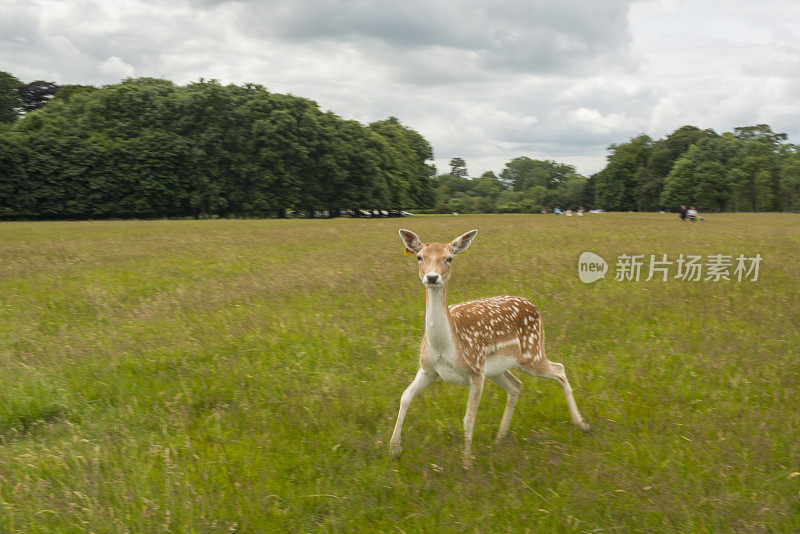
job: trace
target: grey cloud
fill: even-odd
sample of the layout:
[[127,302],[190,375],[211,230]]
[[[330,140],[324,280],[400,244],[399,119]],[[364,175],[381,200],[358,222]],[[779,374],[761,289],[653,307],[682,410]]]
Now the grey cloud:
[[291,42],[356,43],[363,45],[365,54],[377,60],[390,59],[401,65],[407,55],[415,65],[416,54],[421,53],[444,59],[473,54],[469,61],[483,70],[540,73],[558,72],[580,74],[599,62],[631,61],[626,56],[630,36],[627,14],[628,2],[624,0],[606,1],[538,2],[511,0],[490,3],[467,0],[438,3],[420,0],[388,3],[377,0],[358,2],[329,0],[325,1],[275,2],[253,2],[244,5],[242,26],[254,35],[267,39],[275,38]]

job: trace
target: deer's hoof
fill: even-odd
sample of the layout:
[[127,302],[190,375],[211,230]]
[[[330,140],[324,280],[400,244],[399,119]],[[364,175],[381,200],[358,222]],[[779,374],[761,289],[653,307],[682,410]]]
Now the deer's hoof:
[[591,428],[589,424],[584,420],[581,420],[577,425],[583,432],[587,433],[591,432]]
[[390,443],[389,448],[389,453],[393,458],[398,459],[399,459],[402,453],[402,448],[400,444],[392,443]]

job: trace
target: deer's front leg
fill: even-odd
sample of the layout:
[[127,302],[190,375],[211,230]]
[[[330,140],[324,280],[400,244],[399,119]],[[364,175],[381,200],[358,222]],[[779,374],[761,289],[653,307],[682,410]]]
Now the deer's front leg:
[[402,451],[401,444],[401,431],[404,419],[409,405],[412,399],[421,391],[433,382],[437,375],[432,372],[427,372],[420,367],[415,378],[402,394],[399,412],[395,427],[391,438],[389,448],[390,454],[394,457],[398,459]]
[[471,455],[472,435],[477,411],[482,394],[485,378],[483,373],[472,377],[469,386],[469,396],[464,421],[465,440],[464,463],[464,468],[470,468],[472,457]]

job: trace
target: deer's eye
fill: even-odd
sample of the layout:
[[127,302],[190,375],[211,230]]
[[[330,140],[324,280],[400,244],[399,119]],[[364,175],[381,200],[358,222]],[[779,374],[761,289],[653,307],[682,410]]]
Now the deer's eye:
[[422,261],[422,256],[420,255],[418,255],[417,258],[418,261]]
[[451,257],[450,257],[445,260],[445,263],[449,263],[448,264],[452,262],[453,258]]

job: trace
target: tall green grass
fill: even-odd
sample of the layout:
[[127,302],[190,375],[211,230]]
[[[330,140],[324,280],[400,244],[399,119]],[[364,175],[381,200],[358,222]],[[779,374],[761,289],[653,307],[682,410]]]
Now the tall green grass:
[[[800,306],[800,217],[766,214],[717,215],[702,223],[682,223],[670,215],[606,214],[571,217],[508,215],[409,218],[401,220],[268,220],[0,223],[0,532],[440,531],[800,532]],[[404,430],[404,456],[395,462],[386,451],[401,393],[416,372],[418,343],[423,332],[424,296],[413,259],[403,255],[397,230],[402,224],[428,240],[449,240],[474,227],[480,231],[469,251],[456,259],[448,293],[451,302],[512,293],[530,298],[544,313],[548,358],[565,364],[580,409],[594,429],[588,436],[572,427],[558,384],[523,376],[523,390],[507,441],[492,443],[504,406],[504,392],[490,383],[486,388],[475,428],[473,470],[460,468],[466,389],[437,382],[412,403]],[[759,281],[613,281],[614,262],[619,254],[762,254]],[[577,257],[586,249],[605,257],[612,271],[606,279],[586,286],[577,277]]]

